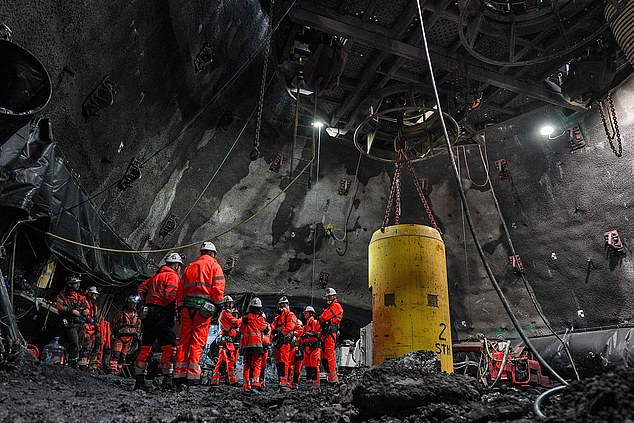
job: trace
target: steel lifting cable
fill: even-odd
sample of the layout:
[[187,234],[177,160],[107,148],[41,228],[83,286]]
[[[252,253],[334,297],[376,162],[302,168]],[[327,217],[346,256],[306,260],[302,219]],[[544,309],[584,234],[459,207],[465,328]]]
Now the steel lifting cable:
[[[467,248],[466,229],[464,211],[463,207],[460,207],[461,211],[461,217],[463,237],[463,241],[465,262],[465,272],[467,280],[467,284],[469,291],[471,287],[469,269],[469,264]],[[468,308],[469,322],[473,322],[472,313],[472,306],[471,295],[468,295]],[[458,147],[456,147],[456,156],[458,159],[458,164],[457,168],[459,177],[461,177],[461,173],[460,162],[458,152]]]
[[[213,104],[227,89],[233,85],[246,69],[260,53],[265,44],[269,44],[268,39],[260,42],[252,54],[233,74],[228,80],[208,102],[200,109],[177,135],[169,140],[155,152],[141,162],[141,167],[146,164],[155,157],[188,132],[193,126],[193,125],[208,107]],[[80,206],[93,199],[105,193],[117,185],[119,178],[116,181],[79,203],[64,209],[53,217]],[[278,29],[280,25],[298,0],[293,0],[271,31],[271,37]]]
[[[614,154],[618,157],[622,157],[622,143],[621,136],[618,124],[618,120],[611,93],[608,93],[604,99],[599,100],[599,112],[609,144]],[[610,125],[610,129],[608,126],[605,115],[607,114]],[[614,139],[616,138],[618,146],[618,151],[614,144]]]
[[446,144],[448,153],[451,160],[452,170],[457,183],[459,193],[472,237],[488,276],[505,309],[518,333],[537,361],[555,377],[559,381],[566,386],[569,383],[564,379],[546,362],[533,345],[521,326],[513,312],[510,305],[495,276],[477,236],[463,186],[457,169],[456,162],[444,117],[442,111],[438,90],[435,79],[425,29],[420,0],[416,0],[419,14],[419,19],[426,58],[430,76]]
[[[576,379],[580,381],[580,376],[568,346],[560,336],[555,331],[550,324],[543,311],[534,293],[530,284],[522,270],[520,270],[520,275],[528,294],[529,298],[538,314],[546,327],[558,340],[561,344],[575,374]],[[517,254],[512,239],[493,186],[491,182],[489,170],[487,149],[485,143],[484,153],[482,152],[482,148],[479,146],[480,157],[487,176],[487,181],[490,185],[491,194],[509,245],[513,256],[517,256]]]
[[[317,194],[316,189],[314,190],[315,204],[314,222],[313,243],[312,270],[310,289],[310,306],[314,305],[314,292],[315,272],[316,250],[317,226]],[[318,142],[316,174],[316,180],[315,185],[317,185],[319,181],[319,157],[320,149],[321,127],[315,124],[313,127],[312,141],[313,159],[315,156],[315,131],[317,131]],[[314,102],[313,121],[315,121],[317,114],[318,95],[316,90],[314,96]],[[312,167],[311,172],[312,174]]]
[[351,201],[350,207],[347,214],[344,226],[344,237],[342,241],[346,243],[342,253],[338,247],[336,250],[337,254],[342,257],[346,254],[348,247],[349,243],[348,234],[348,227],[349,221],[356,199],[360,182],[358,178],[361,160],[363,155],[360,151],[355,173],[355,180],[356,184],[354,194]]
[[409,148],[409,144],[407,140],[402,134],[400,128],[398,133],[394,140],[394,149],[397,156],[395,163],[395,173],[392,182],[385,214],[381,229],[383,232],[389,224],[390,217],[394,207],[394,224],[398,225],[400,220],[401,210],[401,173],[404,164],[411,176],[417,192],[425,209],[429,221],[433,228],[438,230],[436,222],[423,190],[421,183],[416,174],[412,164],[407,154]]
[[[237,145],[242,135],[245,131],[254,114],[258,109],[258,105],[256,105],[251,112],[237,136],[235,140],[229,149],[221,162],[199,195],[175,228],[172,232],[174,235],[177,231],[184,223],[195,207],[202,198],[229,157]],[[271,83],[273,80],[273,75],[266,84],[265,92],[269,88]]]
[[106,252],[128,254],[143,254],[167,252],[175,251],[184,249],[199,245],[203,242],[209,239],[213,239],[221,237],[231,232],[241,226],[249,222],[287,191],[291,186],[295,184],[302,175],[314,161],[314,156],[296,177],[283,189],[252,214],[251,216],[223,231],[201,240],[186,244],[163,249],[141,250],[126,250],[102,247],[91,245],[68,239],[50,232],[42,231],[33,227],[32,228],[44,233],[44,234],[61,241],[65,242],[85,248]]
[[275,0],[271,0],[271,6],[269,22],[267,34],[267,40],[264,58],[263,70],[261,80],[259,96],[258,109],[255,137],[252,150],[250,154],[250,158],[253,162],[258,159],[260,155],[259,147],[260,143],[261,126],[263,113],[263,108],[266,86],[267,85],[266,80],[271,49],[271,43],[273,35],[273,29],[272,31],[275,4]]

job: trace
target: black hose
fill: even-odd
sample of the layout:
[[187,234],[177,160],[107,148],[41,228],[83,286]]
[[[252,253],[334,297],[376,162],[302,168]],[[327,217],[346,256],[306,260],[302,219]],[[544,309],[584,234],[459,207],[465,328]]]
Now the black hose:
[[543,393],[535,400],[533,408],[536,415],[540,418],[546,418],[546,415],[541,411],[541,407],[544,401],[553,395],[566,388],[568,386],[564,385],[565,386],[558,386],[548,390]]
[[510,305],[501,288],[489,264],[474,227],[473,221],[459,174],[443,115],[439,96],[433,72],[422,15],[422,10],[420,4],[420,0],[417,0],[420,21],[427,61],[438,110],[445,138],[446,145],[451,162],[453,174],[458,186],[458,190],[467,222],[477,250],[490,281],[511,321],[526,346],[531,352],[536,360],[556,378],[560,382],[565,385],[569,383],[559,375],[542,357],[530,341],[513,312]]

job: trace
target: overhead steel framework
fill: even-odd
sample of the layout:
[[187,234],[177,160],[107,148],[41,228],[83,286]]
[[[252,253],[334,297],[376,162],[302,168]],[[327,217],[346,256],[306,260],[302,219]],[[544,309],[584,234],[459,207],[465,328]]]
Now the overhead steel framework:
[[[566,28],[556,25],[540,28],[539,32],[527,31],[517,26],[512,34],[497,29],[491,24],[474,26],[473,21],[461,29],[464,35],[484,54],[495,56],[497,50],[503,50],[502,56],[518,61],[526,60],[548,54],[554,58],[519,67],[503,66],[483,62],[465,51],[458,27],[464,19],[457,3],[451,0],[424,1],[424,20],[429,32],[431,59],[439,73],[437,82],[441,93],[448,99],[455,98],[457,92],[478,92],[481,99],[479,108],[469,112],[468,126],[479,129],[549,105],[576,111],[586,110],[584,105],[569,102],[545,83],[544,79],[570,60],[574,52],[566,47],[596,36],[604,22],[593,14],[565,9]],[[424,52],[419,46],[421,38],[420,31],[415,31],[418,20],[415,2],[404,0],[381,1],[377,0],[298,0],[289,15],[294,25],[279,45],[288,50],[296,34],[303,26],[346,39],[349,56],[338,87],[318,92],[320,114],[331,127],[338,128],[344,135],[354,129],[364,117],[366,101],[377,91],[395,84],[407,84],[420,90],[432,85],[427,73]],[[565,53],[560,57],[552,53],[560,49]]]

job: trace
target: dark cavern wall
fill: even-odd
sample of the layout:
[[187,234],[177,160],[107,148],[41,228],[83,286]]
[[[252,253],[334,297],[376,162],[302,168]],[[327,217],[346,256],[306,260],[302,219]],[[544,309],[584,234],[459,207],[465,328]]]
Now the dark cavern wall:
[[[322,298],[318,275],[325,271],[343,302],[369,311],[371,298],[367,286],[367,245],[382,222],[393,168],[363,158],[357,182],[347,196],[337,195],[341,177],[354,175],[359,155],[350,142],[321,135],[318,178],[309,187],[303,177],[267,207],[258,211],[288,185],[289,160],[275,173],[269,168],[277,153],[310,159],[312,143],[305,139],[292,151],[293,103],[275,78],[267,91],[259,160],[251,161],[249,157],[255,135],[255,118],[251,119],[232,154],[205,190],[257,103],[262,63],[261,57],[207,108],[208,104],[265,37],[257,31],[267,19],[258,1],[137,1],[86,2],[61,0],[56,2],[14,1],[0,3],[0,19],[13,30],[14,40],[34,53],[46,66],[53,82],[53,99],[43,113],[51,118],[59,153],[66,158],[89,193],[96,193],[119,180],[133,156],[145,162],[141,179],[125,192],[114,187],[94,200],[106,219],[134,248],[154,250],[211,238],[217,244],[222,263],[234,256],[238,263],[228,279],[228,292],[251,292]],[[536,133],[541,123],[559,116],[553,109],[532,114],[486,134],[486,151],[493,185],[531,286],[546,316],[556,329],[596,327],[625,323],[633,318],[633,270],[630,252],[619,262],[605,257],[603,233],[616,227],[626,246],[634,230],[630,210],[633,195],[630,139],[634,136],[634,114],[629,106],[634,100],[634,80],[630,79],[614,94],[625,153],[617,159],[609,147],[596,109],[579,119],[587,146],[571,153],[566,136],[550,140]],[[415,166],[433,184],[430,199],[446,243],[453,325],[458,338],[477,333],[513,335],[511,326],[483,270],[467,230],[465,240],[461,208],[446,153]],[[459,149],[465,187],[480,237],[505,291],[530,335],[545,331],[521,279],[514,274],[507,257],[511,254],[490,192],[477,146],[464,148],[472,180],[466,176],[464,157]],[[115,84],[114,103],[86,119],[81,104],[106,76]],[[427,223],[412,186],[406,180],[402,223]],[[206,42],[212,47],[213,61],[196,74],[193,63]],[[180,217],[178,228],[164,239],[157,236],[162,224],[171,213]],[[493,162],[506,159],[513,180],[500,180]],[[334,226],[334,235],[342,239],[349,209],[347,250],[324,229]],[[219,238],[215,236],[257,213],[253,219]],[[197,255],[196,246],[184,250],[189,261]],[[295,176],[308,162],[295,160]],[[162,254],[148,256],[158,263]]]

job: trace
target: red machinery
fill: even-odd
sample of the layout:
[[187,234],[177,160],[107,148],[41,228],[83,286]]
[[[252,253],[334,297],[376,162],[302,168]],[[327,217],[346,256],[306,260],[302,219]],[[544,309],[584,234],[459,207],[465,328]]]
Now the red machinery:
[[478,365],[478,378],[493,381],[499,378],[499,382],[506,382],[519,387],[533,385],[549,386],[550,381],[549,377],[542,374],[541,367],[526,347],[522,346],[510,349],[508,341],[491,341],[484,339],[477,342],[464,342],[453,344],[453,354],[477,354],[480,358],[479,362],[471,361],[467,358],[465,363]]

